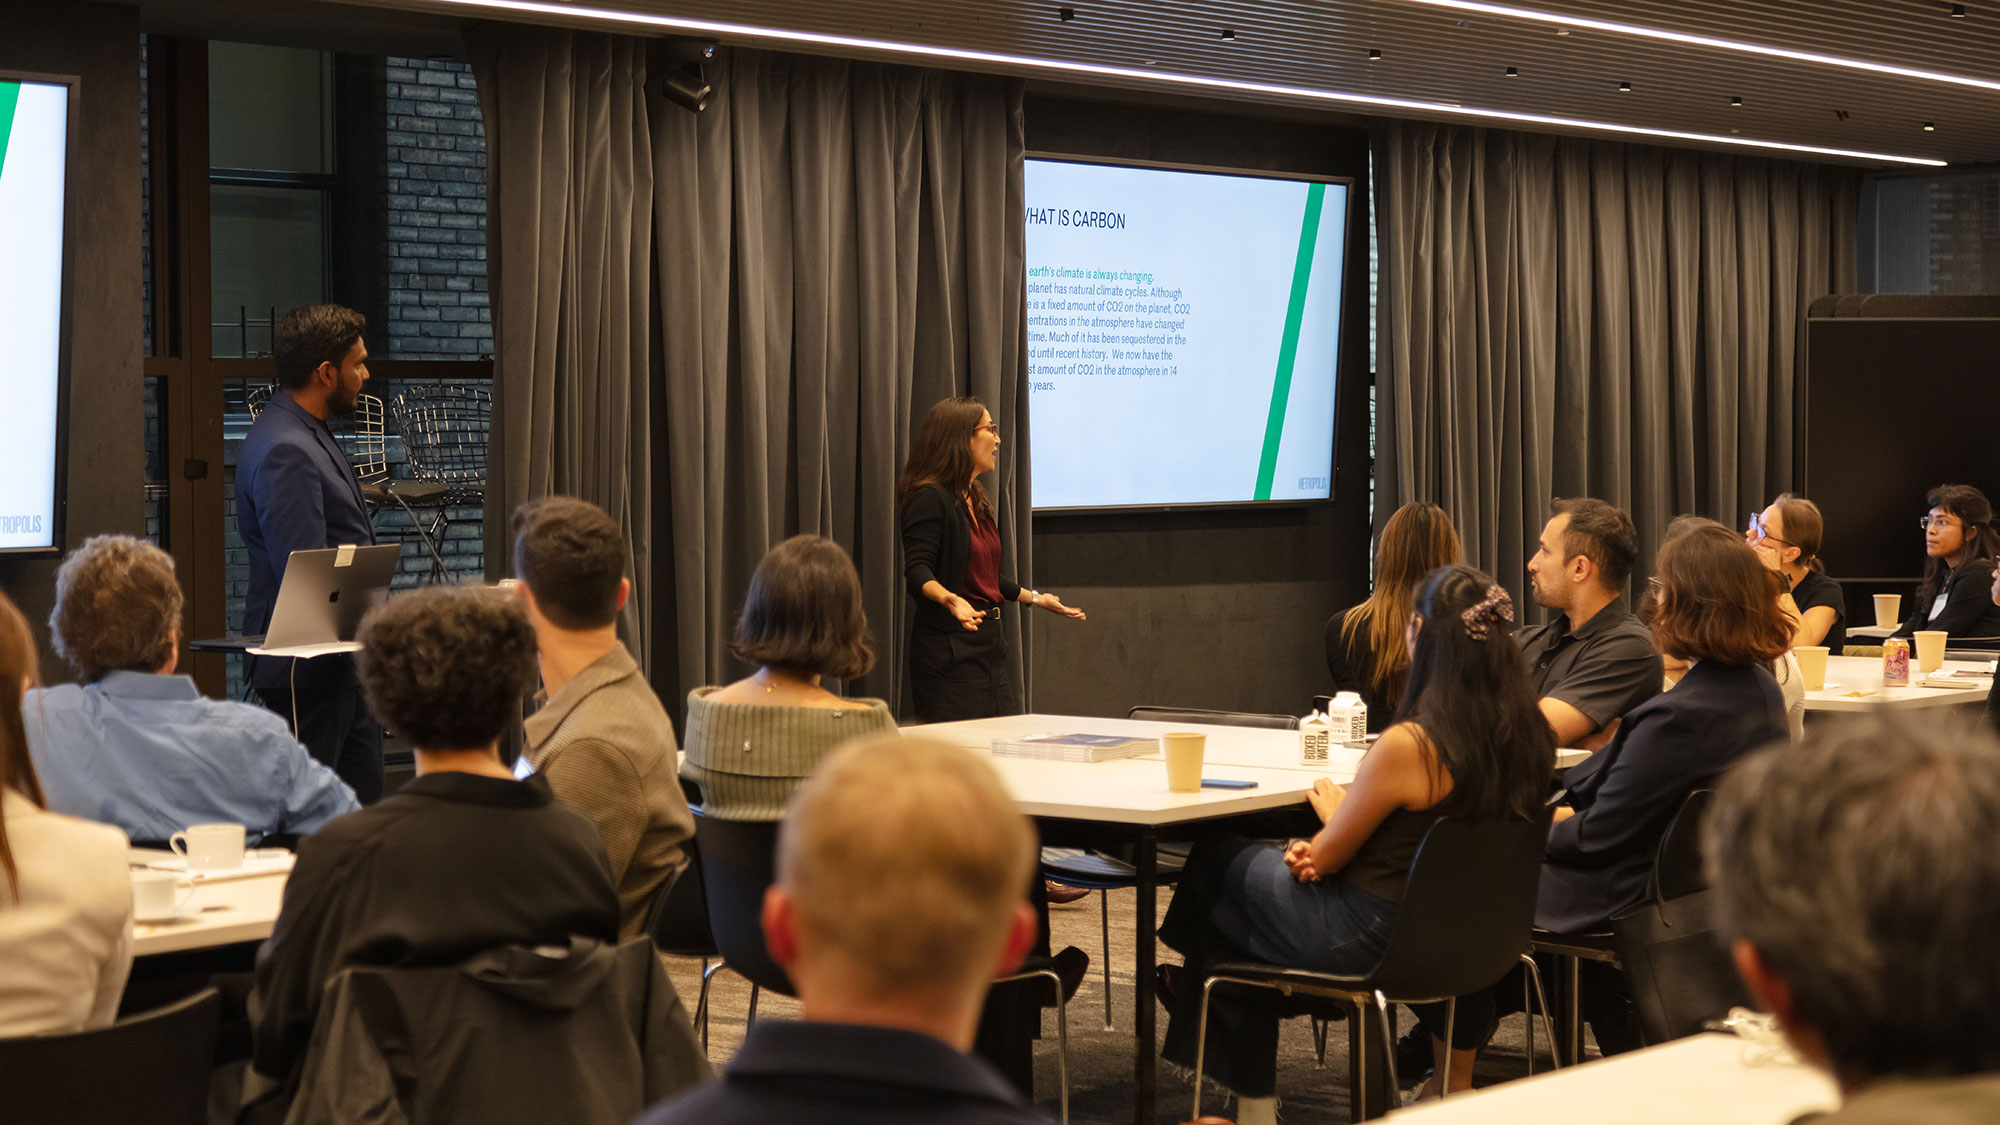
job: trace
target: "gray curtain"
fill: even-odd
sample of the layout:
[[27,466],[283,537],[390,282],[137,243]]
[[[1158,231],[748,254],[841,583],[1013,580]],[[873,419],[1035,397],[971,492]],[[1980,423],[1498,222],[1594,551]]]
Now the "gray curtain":
[[[703,114],[654,107],[659,183],[655,198],[665,369],[665,502],[674,620],[674,675],[681,691],[746,673],[725,649],[751,573],[764,551],[791,533],[827,534],[854,555],[877,644],[878,668],[849,689],[901,703],[901,648],[910,608],[903,586],[893,487],[915,426],[935,400],[955,394],[978,395],[1008,433],[997,476],[1004,551],[1026,581],[1029,508],[1018,407],[1025,393],[1023,125],[1018,81],[738,50],[708,68],[716,93]],[[1018,617],[1011,621],[1016,681],[1023,675]]]
[[[1029,506],[1020,405],[1025,394],[1022,87],[1018,81],[736,49],[706,67],[715,95],[698,116],[666,101],[653,81],[668,65],[639,41],[528,27],[489,27],[475,34],[475,63],[487,112],[497,347],[494,455],[505,483],[488,511],[549,490],[610,499],[633,539],[645,667],[672,706],[692,688],[746,673],[725,649],[753,568],[767,549],[792,533],[827,534],[854,555],[877,644],[877,670],[847,687],[900,704],[907,611],[893,491],[915,425],[939,397],[979,395],[1006,431],[997,483],[1004,551],[1026,583]],[[1023,671],[1019,616],[1009,620],[1017,679]]]
[[[544,28],[489,24],[471,40],[488,145],[488,254],[496,353],[484,527],[489,572],[512,572],[508,515],[524,499],[554,494],[576,495],[604,507],[625,528],[631,553],[627,572],[643,576],[652,565],[655,458],[654,401],[658,393],[652,245],[653,153],[645,91],[648,73],[642,41]],[[652,659],[654,591],[638,580],[623,623],[626,641],[643,667]]]
[[1854,289],[1859,171],[1714,153],[1406,122],[1388,122],[1374,132],[1380,270],[1378,303],[1376,525],[1409,500],[1434,499],[1457,520],[1469,559],[1519,596],[1551,496],[1595,496],[1631,510],[1641,535],[1642,575],[1670,518],[1688,511],[1735,523],[1789,484],[1797,437],[1804,313],[1813,298]]

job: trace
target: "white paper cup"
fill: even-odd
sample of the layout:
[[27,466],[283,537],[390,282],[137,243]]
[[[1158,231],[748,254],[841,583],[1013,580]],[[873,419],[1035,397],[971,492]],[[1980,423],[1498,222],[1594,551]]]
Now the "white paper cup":
[[1792,649],[1802,674],[1804,689],[1809,692],[1824,690],[1829,649],[1824,646],[1800,646]]
[[212,871],[239,868],[243,864],[246,834],[245,825],[216,823],[191,826],[183,832],[176,832],[169,840],[169,847],[177,854],[186,859],[190,872]]
[[192,893],[192,887],[182,888],[179,876],[172,872],[148,870],[135,870],[131,874],[135,921],[144,922],[166,921],[177,917],[188,895]]
[[1944,631],[1932,630],[1918,630],[1913,633],[1919,673],[1927,674],[1940,669],[1943,660],[1948,633]]
[[1901,594],[1875,594],[1874,598],[1876,625],[1882,628],[1894,628],[1900,624],[1900,606]]
[[1190,732],[1171,732],[1160,735],[1167,773],[1169,792],[1196,792],[1200,791],[1205,745],[1205,734]]

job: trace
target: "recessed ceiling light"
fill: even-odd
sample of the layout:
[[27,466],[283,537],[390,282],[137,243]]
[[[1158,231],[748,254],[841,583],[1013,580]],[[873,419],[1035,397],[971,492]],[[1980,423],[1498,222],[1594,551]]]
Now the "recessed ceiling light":
[[1380,61],[1383,57],[1382,51],[1378,49],[1370,49],[1367,53],[1367,59],[1371,61]]
[[1224,28],[1221,33],[1221,38],[1226,41],[1233,41],[1237,38],[1233,28]]
[[1556,35],[1565,37],[1570,35],[1571,31],[1568,27],[1557,29]]
[[1069,22],[1074,19],[1075,13],[1073,8],[1065,6],[1058,8],[1057,13],[1060,21],[1065,22]]
[[1732,96],[1729,103],[1732,108],[1739,108],[1743,106],[1744,102],[1742,96]]
[[1966,18],[1967,14],[1965,5],[1961,3],[1955,3],[1951,5],[1950,15],[1954,18]]
[[1923,131],[1928,132],[1932,132],[1936,131],[1936,127],[1934,123],[1926,121],[1922,126]]
[[1519,76],[1518,68],[1513,66],[1509,66],[1505,68],[1504,77],[1513,78]]
[[452,8],[580,19],[608,25],[663,29],[735,41],[748,39],[1001,68],[1171,84],[1183,88],[1347,105],[1363,105],[1420,114],[1437,114],[1701,144],[1712,144],[1831,157],[1873,163],[1894,163],[1933,167],[1949,166],[1944,160],[1769,140],[1739,139],[1719,135],[1541,114],[1524,113],[1346,91],[1138,69],[1131,67],[910,43],[891,40],[800,31],[792,29],[533,0],[432,0],[433,4]]
[[1618,92],[1625,93],[1632,92],[1632,84],[1628,81],[1621,81],[1617,87]]
[[[2000,80],[1971,77],[1802,51],[1605,20],[1581,18],[1573,14],[1561,14],[1474,0],[1401,0],[1431,6],[1668,41],[1909,78],[2000,91]],[[1955,4],[1953,15],[1963,18],[1965,4]],[[443,0],[451,4],[465,0]]]

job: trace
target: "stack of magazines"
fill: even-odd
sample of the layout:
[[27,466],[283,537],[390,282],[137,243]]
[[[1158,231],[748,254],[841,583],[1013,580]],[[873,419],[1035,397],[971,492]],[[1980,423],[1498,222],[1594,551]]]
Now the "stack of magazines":
[[1012,738],[996,738],[991,743],[992,754],[999,756],[1078,762],[1098,762],[1137,757],[1160,749],[1158,738],[1103,734],[1047,732]]

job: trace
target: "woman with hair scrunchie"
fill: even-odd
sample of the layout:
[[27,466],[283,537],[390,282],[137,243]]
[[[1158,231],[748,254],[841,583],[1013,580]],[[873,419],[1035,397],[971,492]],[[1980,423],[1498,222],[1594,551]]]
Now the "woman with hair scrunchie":
[[[1310,970],[1362,973],[1377,963],[1394,928],[1399,900],[1419,843],[1437,819],[1535,818],[1540,815],[1554,764],[1554,736],[1538,707],[1512,635],[1512,600],[1490,577],[1470,567],[1455,565],[1434,570],[1420,585],[1403,640],[1413,653],[1397,722],[1365,752],[1352,783],[1344,787],[1321,777],[1309,799],[1325,827],[1310,839],[1279,846],[1236,838],[1195,847],[1160,931],[1161,940],[1186,956],[1186,971],[1168,964],[1160,970],[1161,995],[1170,1013],[1163,1055],[1174,1064],[1194,1064],[1201,979],[1208,966],[1231,960],[1255,960]],[[1238,1121],[1244,1125],[1275,1121],[1275,1069],[1279,999],[1264,990],[1227,990],[1211,996],[1207,1072],[1238,1095]]]

